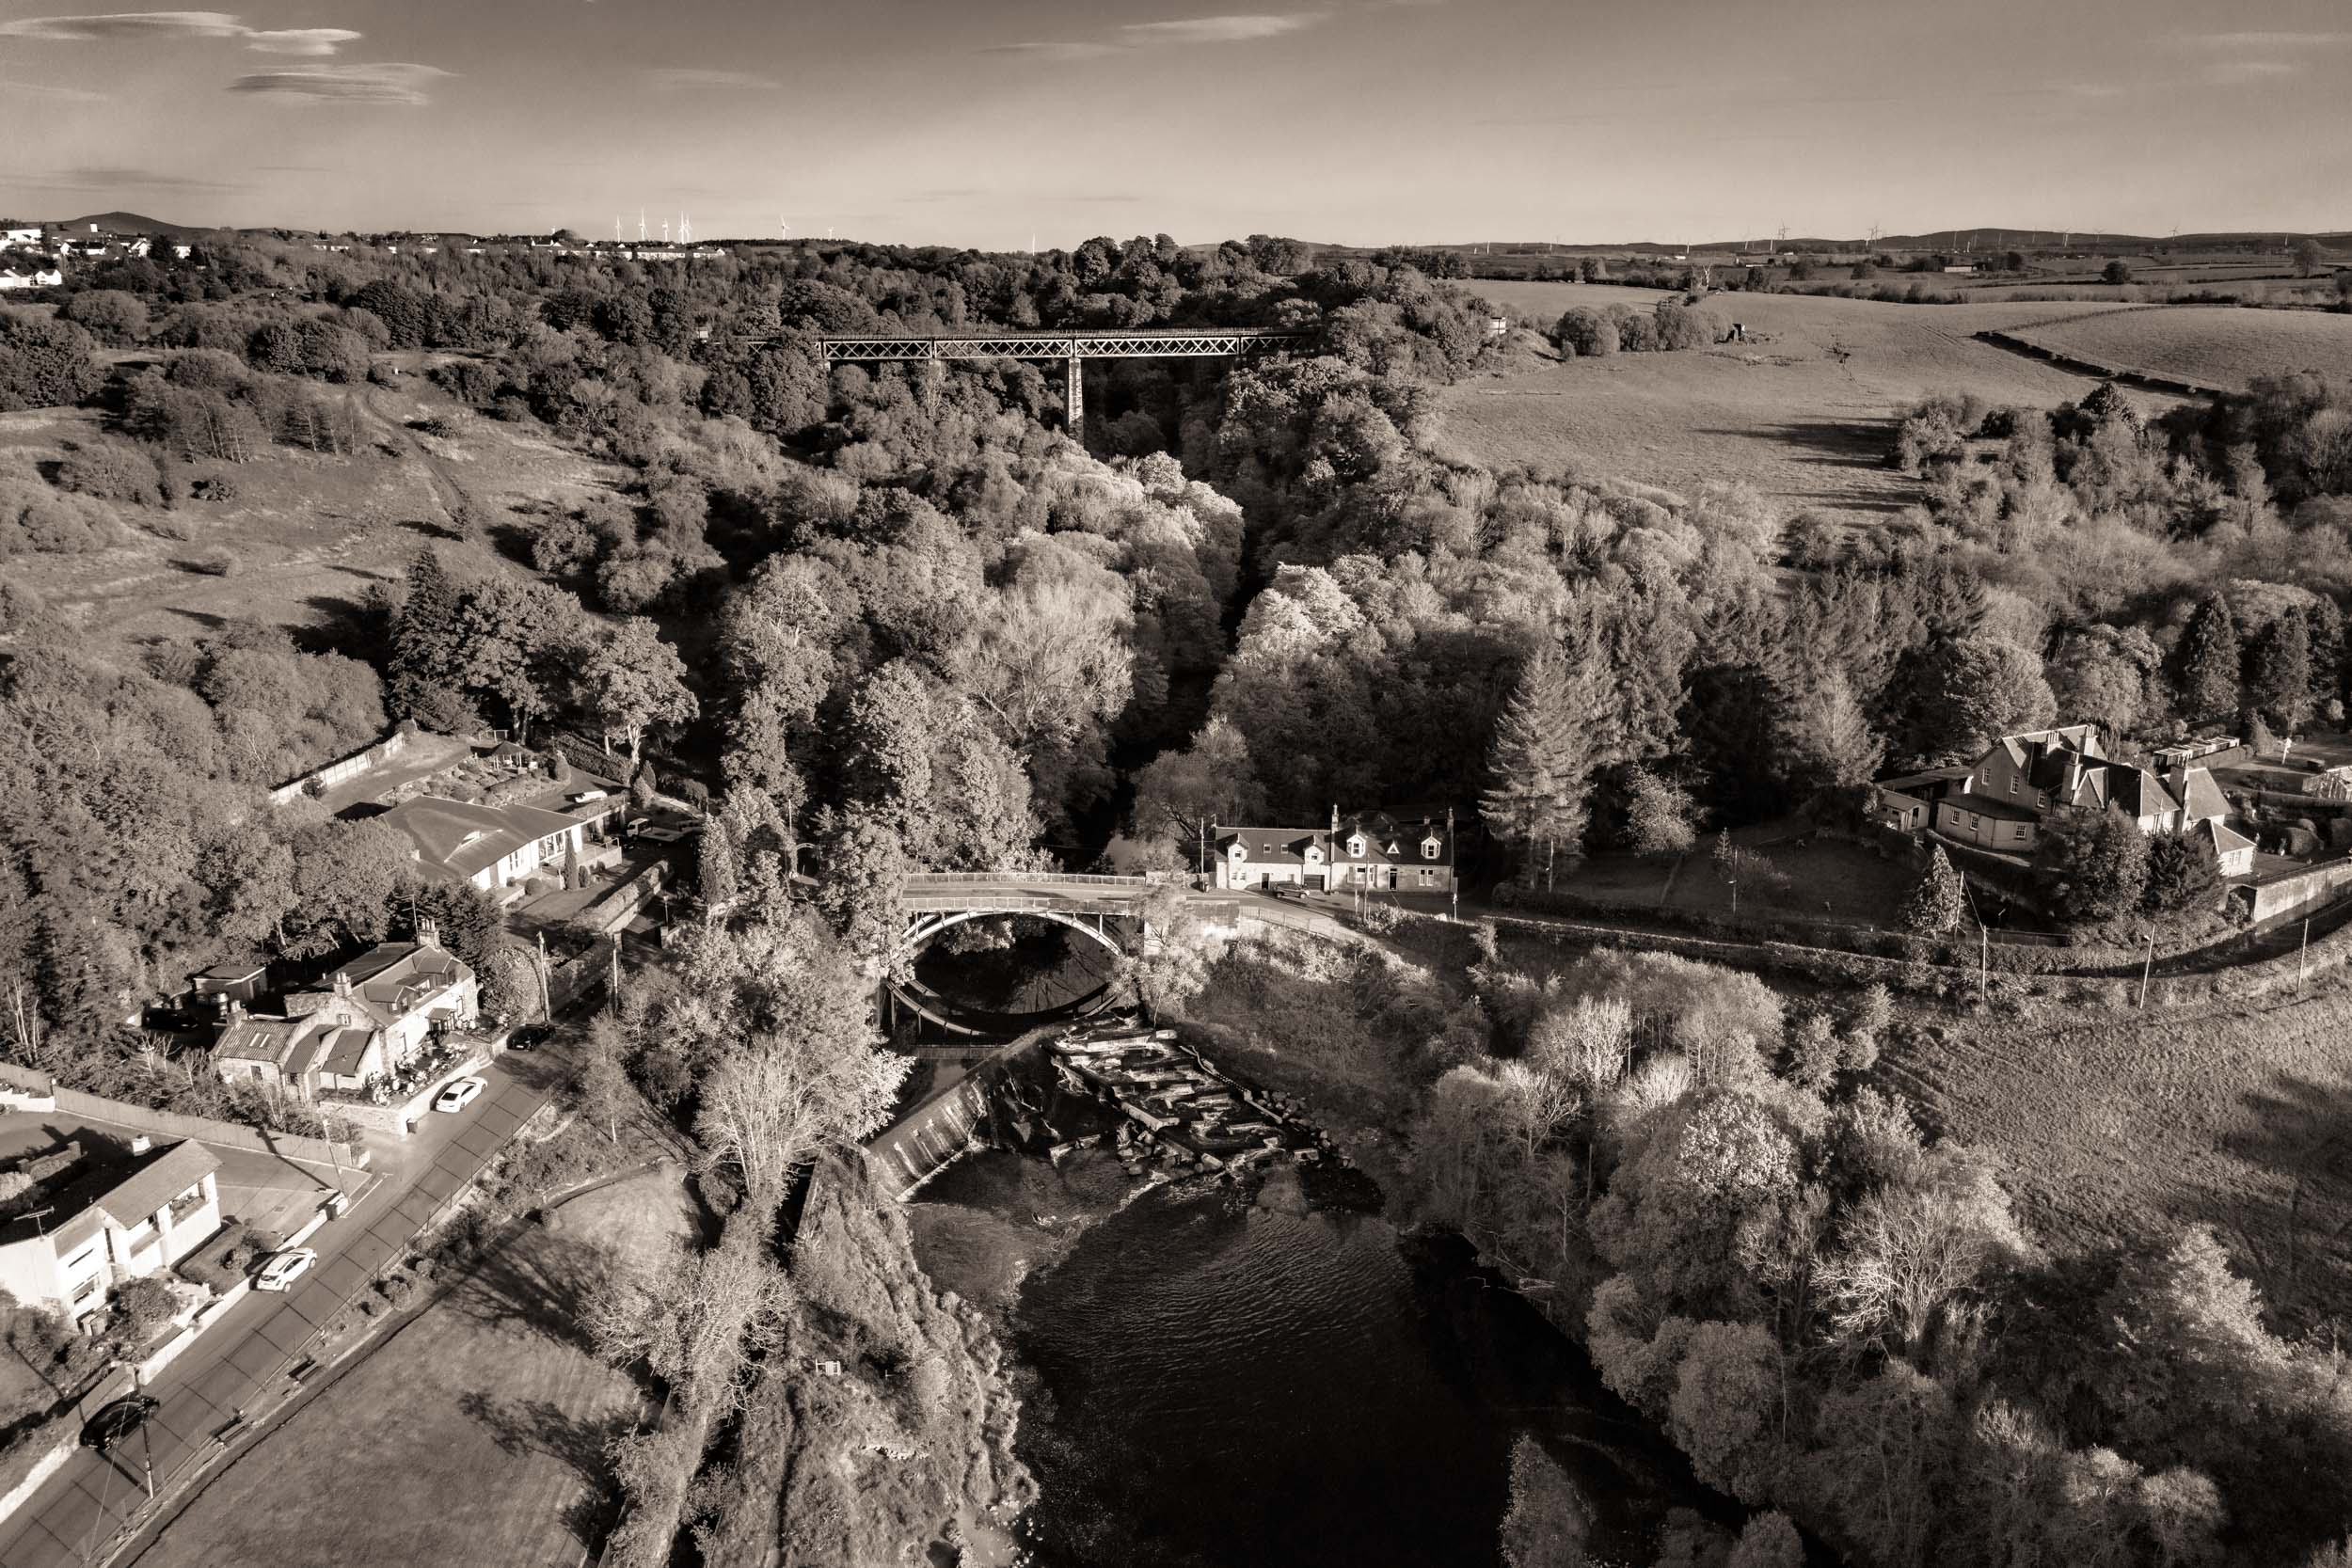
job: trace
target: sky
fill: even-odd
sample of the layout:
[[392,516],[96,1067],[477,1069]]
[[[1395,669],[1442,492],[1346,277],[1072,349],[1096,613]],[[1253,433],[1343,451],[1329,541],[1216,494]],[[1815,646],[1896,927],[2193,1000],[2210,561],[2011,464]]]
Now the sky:
[[0,214],[42,220],[119,208],[188,225],[612,233],[689,215],[697,237],[814,235],[1007,249],[1165,232],[1189,244],[1263,231],[1327,243],[1664,242],[2005,227],[2137,231],[2352,229],[2352,3],[2343,0],[1306,0],[1295,9],[1234,10],[1161,0],[257,0],[234,11],[69,12],[54,0],[0,0]]

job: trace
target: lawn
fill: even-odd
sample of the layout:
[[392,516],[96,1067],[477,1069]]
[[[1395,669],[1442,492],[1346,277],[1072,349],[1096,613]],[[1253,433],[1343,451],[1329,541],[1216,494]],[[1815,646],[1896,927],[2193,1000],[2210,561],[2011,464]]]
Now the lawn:
[[[90,555],[27,555],[8,561],[11,578],[32,588],[78,629],[103,640],[133,643],[201,636],[233,620],[297,627],[317,624],[361,602],[373,585],[396,579],[421,546],[436,544],[463,576],[504,570],[489,544],[456,538],[451,509],[462,499],[493,533],[530,527],[521,513],[549,505],[571,505],[616,481],[618,470],[563,449],[534,424],[507,424],[469,414],[417,377],[393,388],[356,388],[368,444],[349,458],[325,457],[280,446],[245,465],[199,464],[197,474],[225,474],[236,491],[226,502],[188,501],[168,510],[117,507],[129,531],[128,542]],[[91,410],[44,409],[0,415],[0,460],[54,461],[70,442],[88,442],[103,436],[101,417]],[[236,562],[225,576],[197,570],[194,562],[213,550],[225,550]],[[430,418],[447,423],[447,437],[420,434],[408,422]]]
[[608,1438],[638,1422],[643,1403],[638,1386],[594,1356],[576,1338],[572,1314],[579,1291],[620,1253],[651,1257],[691,1233],[691,1208],[675,1172],[637,1177],[565,1204],[558,1230],[531,1226],[219,1477],[177,1518],[142,1560],[151,1568],[194,1568],[226,1562],[374,1568],[486,1563],[577,1568],[600,1515]]
[[[1765,833],[1750,831],[1734,835],[1740,843],[1762,855],[1788,881],[1775,889],[1753,880],[1740,892],[1739,910],[1742,918],[1768,919],[1779,915],[1850,921],[1876,926],[1891,926],[1918,879],[1913,872],[1857,846],[1831,840],[1764,842]],[[1712,865],[1711,841],[1704,841],[1677,863],[1673,858],[1616,854],[1597,856],[1577,863],[1558,882],[1562,890],[1634,910],[1664,908],[1720,916],[1731,913],[1732,891]]]
[[[1973,333],[2109,308],[2074,301],[1905,306],[1819,296],[1728,293],[1708,298],[1703,308],[1725,323],[1742,323],[1753,341],[1669,354],[1623,355],[1565,362],[1522,359],[1515,368],[1449,388],[1444,439],[1489,465],[1564,465],[1689,494],[1709,481],[1743,480],[1787,509],[1858,520],[1889,514],[1924,498],[1922,487],[1885,465],[1895,415],[1930,394],[1974,394],[1993,403],[2048,406],[2086,395],[2093,382],[1973,339]],[[1480,280],[1476,290],[1531,324],[1546,326],[1571,306],[1650,308],[1663,293],[1605,285]],[[2134,393],[2147,408],[2169,406],[2173,400]]]
[[2302,1331],[2341,1317],[2352,1296],[2352,990],[2340,989],[2268,1009],[2241,1005],[2142,1015],[2051,1005],[2026,1018],[1975,1018],[1941,1010],[1914,1016],[1926,1031],[1897,1030],[1875,1072],[1922,1103],[1931,1123],[1988,1154],[2046,1244],[2064,1249],[2146,1242],[2185,1223],[2208,1224],[2288,1328]]
[[2217,387],[2244,388],[2252,377],[2312,370],[2352,382],[2352,315],[2212,307],[2183,306],[2098,315],[2017,329],[2015,335],[2036,344],[2115,369],[2137,371]]

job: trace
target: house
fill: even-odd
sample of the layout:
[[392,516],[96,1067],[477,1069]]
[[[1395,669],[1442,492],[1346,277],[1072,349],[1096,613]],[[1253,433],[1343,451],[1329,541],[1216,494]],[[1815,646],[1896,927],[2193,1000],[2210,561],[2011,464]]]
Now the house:
[[411,845],[410,857],[429,879],[464,883],[507,897],[543,865],[561,871],[568,852],[584,849],[585,819],[523,804],[494,805],[421,795],[399,802],[375,818],[404,834]]
[[1972,766],[1941,768],[1883,781],[1873,786],[1867,813],[1875,822],[1901,832],[1930,832],[1985,849],[2023,856],[2032,855],[2052,815],[2062,810],[2119,811],[2149,836],[2201,832],[2215,847],[2224,876],[2243,875],[2251,870],[2252,842],[2225,826],[2229,805],[2207,768],[2159,752],[2171,765],[2161,774],[2139,763],[2107,756],[2096,726],[2075,725],[2002,736]]
[[28,1182],[7,1201],[8,1216],[0,1220],[0,1287],[23,1304],[58,1307],[78,1323],[103,1306],[111,1288],[124,1280],[170,1267],[221,1228],[216,1175],[219,1161],[202,1145],[189,1140],[156,1149],[142,1136],[134,1140],[125,1158],[87,1155],[78,1143],[69,1143],[61,1152],[22,1164],[15,1172]]
[[469,966],[440,947],[433,921],[426,920],[415,942],[379,944],[325,978],[323,986],[287,996],[282,1015],[255,1014],[233,1001],[226,1011],[211,1054],[215,1071],[225,1081],[258,1080],[277,1091],[312,1100],[323,1090],[356,1092],[408,1063],[436,1033],[469,1024],[479,1014],[479,981]]
[[1285,828],[1212,827],[1210,839],[1216,855],[1212,884],[1221,889],[1293,885],[1311,891],[1373,890],[1449,893],[1454,889],[1454,835],[1450,817],[1403,821],[1376,812],[1343,818],[1335,808],[1328,827]]
[[38,247],[41,245],[43,238],[43,230],[38,227],[0,229],[0,251],[20,246]]
[[62,270],[53,267],[44,270],[39,269],[22,275],[12,269],[0,268],[0,291],[56,287],[64,283]]

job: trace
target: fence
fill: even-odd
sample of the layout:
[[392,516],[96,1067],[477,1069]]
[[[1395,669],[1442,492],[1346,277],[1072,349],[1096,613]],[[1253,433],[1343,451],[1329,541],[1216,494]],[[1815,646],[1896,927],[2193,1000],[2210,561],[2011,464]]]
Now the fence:
[[321,792],[398,756],[407,747],[409,732],[396,731],[370,746],[272,790],[267,798],[273,806],[283,805],[310,792]]
[[356,1144],[340,1142],[331,1148],[326,1140],[297,1134],[268,1131],[214,1118],[151,1109],[56,1085],[51,1074],[0,1062],[0,1087],[36,1098],[52,1097],[58,1111],[175,1139],[186,1139],[316,1164],[365,1167],[370,1157]]

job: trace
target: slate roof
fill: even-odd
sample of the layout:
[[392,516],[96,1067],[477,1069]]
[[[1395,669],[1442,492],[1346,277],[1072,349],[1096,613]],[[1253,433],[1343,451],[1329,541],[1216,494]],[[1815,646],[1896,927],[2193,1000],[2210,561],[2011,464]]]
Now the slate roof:
[[382,943],[330,974],[325,983],[331,988],[339,978],[350,984],[352,999],[382,1026],[389,1026],[471,973],[464,963],[443,950],[416,943]]
[[136,1227],[205,1175],[218,1170],[219,1162],[210,1149],[194,1141],[184,1141],[135,1157],[130,1166],[111,1163],[80,1178],[56,1195],[47,1229],[56,1255],[61,1258],[103,1228],[108,1221],[126,1230]]
[[2229,814],[2229,802],[2209,769],[2201,767],[2192,767],[2172,775],[2169,781],[2183,808],[2185,820],[2192,823],[2223,817]]
[[375,818],[402,832],[412,844],[412,859],[431,876],[452,881],[467,881],[524,845],[553,834],[571,831],[577,824],[573,817],[526,805],[491,806],[434,796],[415,796],[393,806]]
[[1260,828],[1232,828],[1221,830],[1216,842],[1220,853],[1230,858],[1232,845],[1238,842],[1244,846],[1246,861],[1254,863],[1305,864],[1305,852],[1310,846],[1327,849],[1325,831],[1317,829]]
[[2205,818],[2195,823],[2195,830],[2207,837],[2217,859],[2233,851],[2255,847],[2254,841],[2232,829],[2217,818]]
[[288,1060],[300,1037],[309,1028],[310,1020],[302,1017],[283,1018],[241,1016],[226,1026],[215,1049],[215,1059],[269,1063],[288,1071]]
[[[1431,818],[1401,822],[1385,813],[1369,813],[1343,819],[1340,832],[1333,838],[1331,859],[1342,863],[1404,864],[1448,864],[1453,860],[1453,845],[1443,819]],[[1348,854],[1348,840],[1359,832],[1365,839],[1365,852],[1360,858]],[[1434,861],[1422,855],[1423,843],[1434,836],[1440,848]]]

